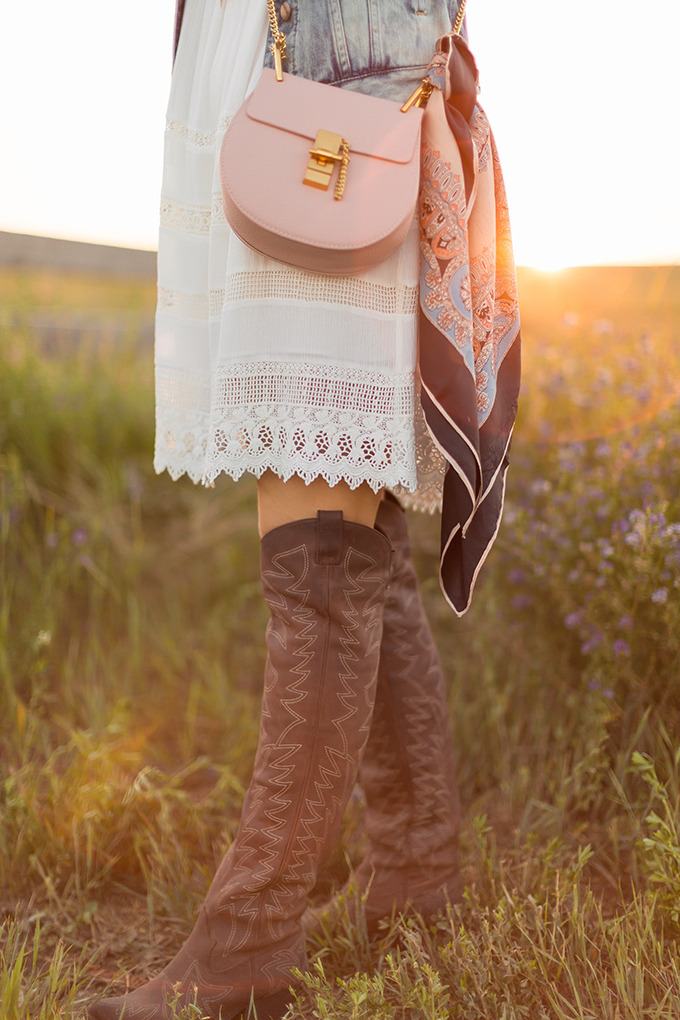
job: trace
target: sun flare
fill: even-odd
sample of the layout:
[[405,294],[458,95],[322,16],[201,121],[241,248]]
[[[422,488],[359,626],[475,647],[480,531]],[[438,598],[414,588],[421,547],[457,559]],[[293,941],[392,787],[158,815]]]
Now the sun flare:
[[537,258],[525,263],[530,268],[544,272],[557,272],[572,267],[575,263],[567,259],[562,259],[558,256],[548,256]]

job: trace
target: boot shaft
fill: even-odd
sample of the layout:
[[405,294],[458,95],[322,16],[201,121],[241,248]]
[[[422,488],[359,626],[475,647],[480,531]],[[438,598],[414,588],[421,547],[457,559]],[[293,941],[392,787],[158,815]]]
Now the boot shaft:
[[317,518],[295,522],[270,531],[261,541],[261,571],[263,594],[272,614],[266,635],[268,654],[265,668],[260,733],[252,780],[244,804],[238,834],[211,887],[206,904],[214,916],[251,896],[266,904],[266,911],[258,908],[260,925],[265,914],[267,930],[260,936],[274,944],[295,928],[324,856],[337,835],[344,810],[355,783],[361,757],[369,735],[382,634],[382,616],[392,554],[388,539],[376,530],[342,520],[342,512],[319,512]]
[[458,836],[460,808],[454,767],[445,680],[434,640],[424,609],[412,556],[405,514],[394,499],[386,499],[381,502],[376,524],[387,536],[393,549],[392,579],[385,603],[379,673],[370,738],[359,775],[367,801],[366,824],[373,858],[386,866],[397,867],[422,863],[425,868],[450,858]]
[[90,1007],[90,1020],[171,1020],[168,1000],[178,995],[180,1007],[196,1002],[203,1015],[231,1020],[246,1015],[252,995],[261,1017],[282,1017],[294,968],[306,969],[305,937],[300,921],[325,848],[335,839],[370,728],[382,631],[382,614],[392,554],[388,540],[377,530],[343,521],[342,513],[320,512],[317,519],[294,522],[269,532],[261,542],[262,586],[270,611],[260,734],[253,772],[236,838],[216,873],[192,933],[175,958],[156,979],[127,996],[102,1000]]

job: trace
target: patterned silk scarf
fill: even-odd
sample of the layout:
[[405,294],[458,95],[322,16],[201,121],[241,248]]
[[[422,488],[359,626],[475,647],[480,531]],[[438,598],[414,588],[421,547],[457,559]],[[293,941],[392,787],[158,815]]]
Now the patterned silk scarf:
[[477,102],[477,68],[464,40],[458,35],[448,35],[439,42],[445,51],[436,53],[426,75],[434,87],[423,120],[420,206],[420,235],[421,257],[419,361],[422,405],[430,434],[447,461],[443,492],[440,579],[445,596],[458,616],[469,607],[476,578],[498,532],[502,513],[509,446],[516,415],[520,378],[520,336],[516,281],[505,189],[495,143],[486,115]]

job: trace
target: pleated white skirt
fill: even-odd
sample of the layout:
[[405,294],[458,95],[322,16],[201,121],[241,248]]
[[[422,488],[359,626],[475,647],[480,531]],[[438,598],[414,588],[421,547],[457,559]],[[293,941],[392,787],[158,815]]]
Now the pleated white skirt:
[[332,485],[343,479],[353,488],[366,481],[375,489],[389,487],[414,505],[430,509],[439,503],[443,464],[430,439],[420,409],[416,374],[419,255],[416,222],[404,244],[387,262],[358,277],[332,277],[295,270],[254,253],[233,234],[225,220],[218,171],[219,146],[230,119],[258,80],[264,53],[268,20],[264,0],[188,0],[173,76],[167,119],[159,244],[159,291],[156,325],[156,393],[157,399],[156,470],[210,484],[223,472],[234,478],[271,469],[285,479],[297,474],[308,482],[320,475]]

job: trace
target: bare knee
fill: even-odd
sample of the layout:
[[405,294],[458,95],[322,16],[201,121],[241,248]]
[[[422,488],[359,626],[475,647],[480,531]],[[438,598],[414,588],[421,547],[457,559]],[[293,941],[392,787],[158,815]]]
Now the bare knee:
[[318,477],[308,484],[297,475],[285,482],[271,471],[266,471],[258,481],[258,524],[261,537],[277,527],[298,520],[315,517],[318,510],[342,510],[345,519],[373,528],[382,492],[375,493],[366,482],[353,489],[343,480],[331,487],[323,478]]

